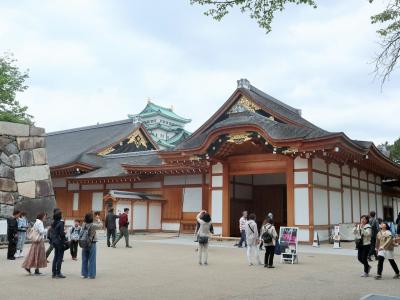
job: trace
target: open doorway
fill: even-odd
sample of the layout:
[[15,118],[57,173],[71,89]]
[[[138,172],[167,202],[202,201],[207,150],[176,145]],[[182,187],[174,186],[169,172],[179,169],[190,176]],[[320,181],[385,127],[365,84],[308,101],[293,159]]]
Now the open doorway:
[[286,173],[273,173],[269,174],[255,174],[235,176],[230,176],[230,230],[231,236],[240,236],[239,224],[239,220],[242,215],[242,211],[246,210],[250,213],[255,213],[257,217],[257,224],[260,227],[266,216],[270,211],[273,215],[276,228],[278,231],[280,226],[286,226],[287,222],[287,198],[286,177]]

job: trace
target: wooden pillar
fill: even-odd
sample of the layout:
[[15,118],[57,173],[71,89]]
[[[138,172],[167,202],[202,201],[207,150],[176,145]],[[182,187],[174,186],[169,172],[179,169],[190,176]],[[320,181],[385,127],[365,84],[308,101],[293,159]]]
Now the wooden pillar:
[[223,163],[223,184],[222,205],[222,236],[226,236],[226,237],[230,236],[230,205],[229,186],[230,184],[229,179],[229,166],[226,162],[224,165]]
[[295,224],[295,218],[294,193],[294,159],[288,159],[287,162],[286,180],[287,186],[287,226],[291,227],[296,225]]
[[309,242],[311,243],[313,242],[314,232],[314,218],[313,199],[313,174],[312,159],[308,159],[308,191],[309,203],[308,201],[309,207]]

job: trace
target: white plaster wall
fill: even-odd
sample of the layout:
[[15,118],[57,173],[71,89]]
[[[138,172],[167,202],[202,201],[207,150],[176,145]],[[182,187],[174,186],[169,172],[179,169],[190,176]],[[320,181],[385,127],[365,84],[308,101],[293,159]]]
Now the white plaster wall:
[[359,191],[357,190],[352,190],[352,194],[353,208],[353,220],[354,222],[358,222],[360,219],[360,206],[359,195]]
[[215,176],[212,176],[212,187],[222,187],[223,185],[223,176],[219,175]]
[[301,157],[296,157],[294,161],[294,169],[304,169],[308,168],[308,159],[300,158]]
[[381,178],[382,177],[378,176],[376,178],[376,183],[381,184]]
[[161,204],[159,203],[151,203],[149,206],[149,229],[161,229]]
[[361,192],[361,202],[360,200],[361,206],[361,214],[364,215],[368,215],[369,211],[368,206],[368,194],[365,192]]
[[383,216],[383,208],[382,195],[380,194],[378,194],[376,195],[377,199],[377,216],[382,218]]
[[68,183],[68,190],[71,191],[79,190],[79,184],[73,183],[75,184],[70,183],[69,185]]
[[73,193],[73,210],[75,211],[79,209],[79,193],[77,192],[75,193]]
[[353,177],[358,177],[358,170],[356,168],[352,168],[351,171],[352,178]]
[[221,163],[217,163],[217,164],[212,165],[212,173],[223,173],[223,165]]
[[135,202],[133,206],[133,223],[132,225],[134,230],[145,230],[147,226],[147,203],[145,202]]
[[342,174],[346,174],[348,175],[352,174],[350,172],[350,167],[347,165],[343,165],[342,168]]
[[342,181],[344,186],[350,186],[350,177],[346,176],[342,176]]
[[101,192],[94,192],[92,195],[92,210],[96,212],[97,211],[102,211],[103,209],[103,193]]
[[52,182],[53,187],[67,187],[66,179],[64,178],[54,178],[53,177]]
[[294,191],[294,198],[295,220],[295,224],[298,225],[309,225],[309,215],[308,194],[308,188],[295,188]]
[[375,182],[375,177],[373,173],[369,173],[368,176],[368,181],[373,182]]
[[367,190],[367,182],[362,180],[360,180],[360,188],[366,190]]
[[375,184],[372,183],[368,183],[368,190],[374,192],[375,192]]
[[369,203],[369,211],[375,211],[375,213],[377,209],[376,206],[376,197],[375,193],[368,193]]
[[169,223],[163,222],[162,225],[162,230],[169,231],[179,231],[180,225],[180,223]]
[[352,178],[352,187],[359,188],[359,180],[355,178]]
[[352,217],[351,198],[351,190],[347,188],[344,188],[343,191],[343,204],[344,212],[343,210],[344,216],[343,214],[344,219],[344,223],[351,223],[352,221]]
[[329,192],[330,212],[330,224],[337,224],[342,223],[342,209],[341,192],[331,191]]
[[310,234],[308,229],[299,229],[298,234],[298,241],[302,241],[304,242],[309,241],[309,236]]
[[321,185],[322,186],[326,186],[327,184],[327,177],[326,175],[314,172],[313,173],[313,184]]
[[134,184],[134,188],[161,188],[161,182],[137,182],[135,183]]
[[321,241],[327,241],[329,238],[329,230],[326,230],[320,229],[319,230],[315,230],[318,234],[320,242]]
[[222,226],[213,226],[214,230],[214,234],[217,235],[222,235]]
[[334,163],[330,163],[329,166],[329,173],[332,174],[339,176],[341,175],[340,167],[339,165]]
[[341,179],[337,177],[329,176],[329,186],[333,188],[341,189]]
[[314,188],[313,191],[313,197],[314,219],[314,225],[327,225],[328,223],[328,206],[327,191],[322,189]]
[[103,184],[90,184],[86,185],[81,185],[81,190],[102,190],[103,188]]
[[312,161],[312,165],[313,169],[322,171],[327,172],[327,165],[323,159],[317,158],[313,158]]
[[308,172],[294,172],[294,183],[297,184],[308,184]]
[[366,171],[362,170],[360,172],[360,179],[368,180],[367,179],[367,175]]
[[212,190],[211,197],[211,207],[212,221],[215,223],[222,223],[222,190]]
[[192,188],[184,188],[183,191],[183,196],[184,200],[183,205],[183,212],[197,212],[201,210],[202,208],[202,188],[200,187],[196,187]]
[[164,179],[164,185],[176,185],[195,184],[202,184],[202,176],[200,175],[186,175],[188,176],[182,175],[184,176],[165,176]]
[[111,184],[106,184],[106,189],[120,189],[124,190],[129,189],[131,188],[131,184],[129,183],[109,183]]
[[381,185],[376,185],[376,193],[381,193],[382,192]]

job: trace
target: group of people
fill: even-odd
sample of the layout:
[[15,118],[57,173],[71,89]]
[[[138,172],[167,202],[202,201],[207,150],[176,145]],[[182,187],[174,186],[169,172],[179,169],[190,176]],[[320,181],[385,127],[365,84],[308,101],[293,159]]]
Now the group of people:
[[264,267],[269,268],[274,268],[273,262],[278,236],[273,220],[273,214],[269,212],[261,227],[260,233],[259,233],[256,221],[256,216],[253,212],[249,215],[247,211],[243,211],[242,216],[239,220],[240,240],[235,246],[242,248],[244,244],[247,249],[247,259],[250,267],[257,263],[262,265],[258,252],[258,249],[265,249],[264,263]]
[[[382,272],[385,259],[388,260],[395,274],[393,278],[396,279],[400,279],[400,271],[394,259],[394,250],[396,239],[390,230],[389,224],[377,218],[375,212],[371,211],[369,215],[365,215],[361,216],[359,224],[355,224],[353,231],[355,236],[356,247],[358,252],[358,259],[361,264],[363,264],[364,269],[361,275],[363,277],[369,277],[372,268],[369,262],[371,262],[373,256],[377,262],[378,260],[376,279],[378,280],[382,279]],[[399,213],[398,220],[400,224],[400,215]]]
[[[92,212],[86,213],[82,226],[79,220],[75,220],[74,224],[67,232],[61,210],[56,208],[53,212],[53,219],[50,226],[47,217],[47,213],[42,213],[38,214],[35,222],[30,229],[28,222],[24,214],[17,210],[14,212],[12,217],[7,220],[8,228],[7,232],[9,244],[8,249],[7,258],[14,261],[16,257],[22,257],[23,245],[27,237],[31,242],[31,246],[22,264],[27,273],[31,275],[42,275],[40,269],[47,267],[49,254],[54,250],[54,257],[52,263],[52,278],[62,279],[67,277],[61,271],[64,258],[64,252],[69,249],[73,260],[77,260],[78,250],[78,244],[82,249],[82,256],[81,277],[94,279],[96,276],[96,249],[97,237],[96,230],[102,228],[102,223],[99,215],[94,216]],[[46,235],[49,240],[49,247],[47,252],[45,248],[45,241]]]

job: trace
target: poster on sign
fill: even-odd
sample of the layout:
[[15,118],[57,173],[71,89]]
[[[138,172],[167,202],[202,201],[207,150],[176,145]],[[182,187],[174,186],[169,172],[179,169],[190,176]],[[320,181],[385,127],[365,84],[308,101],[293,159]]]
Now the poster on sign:
[[297,250],[298,248],[298,231],[299,231],[298,227],[280,227],[279,241],[281,249],[281,262],[289,262],[293,264],[294,262],[298,262]]

